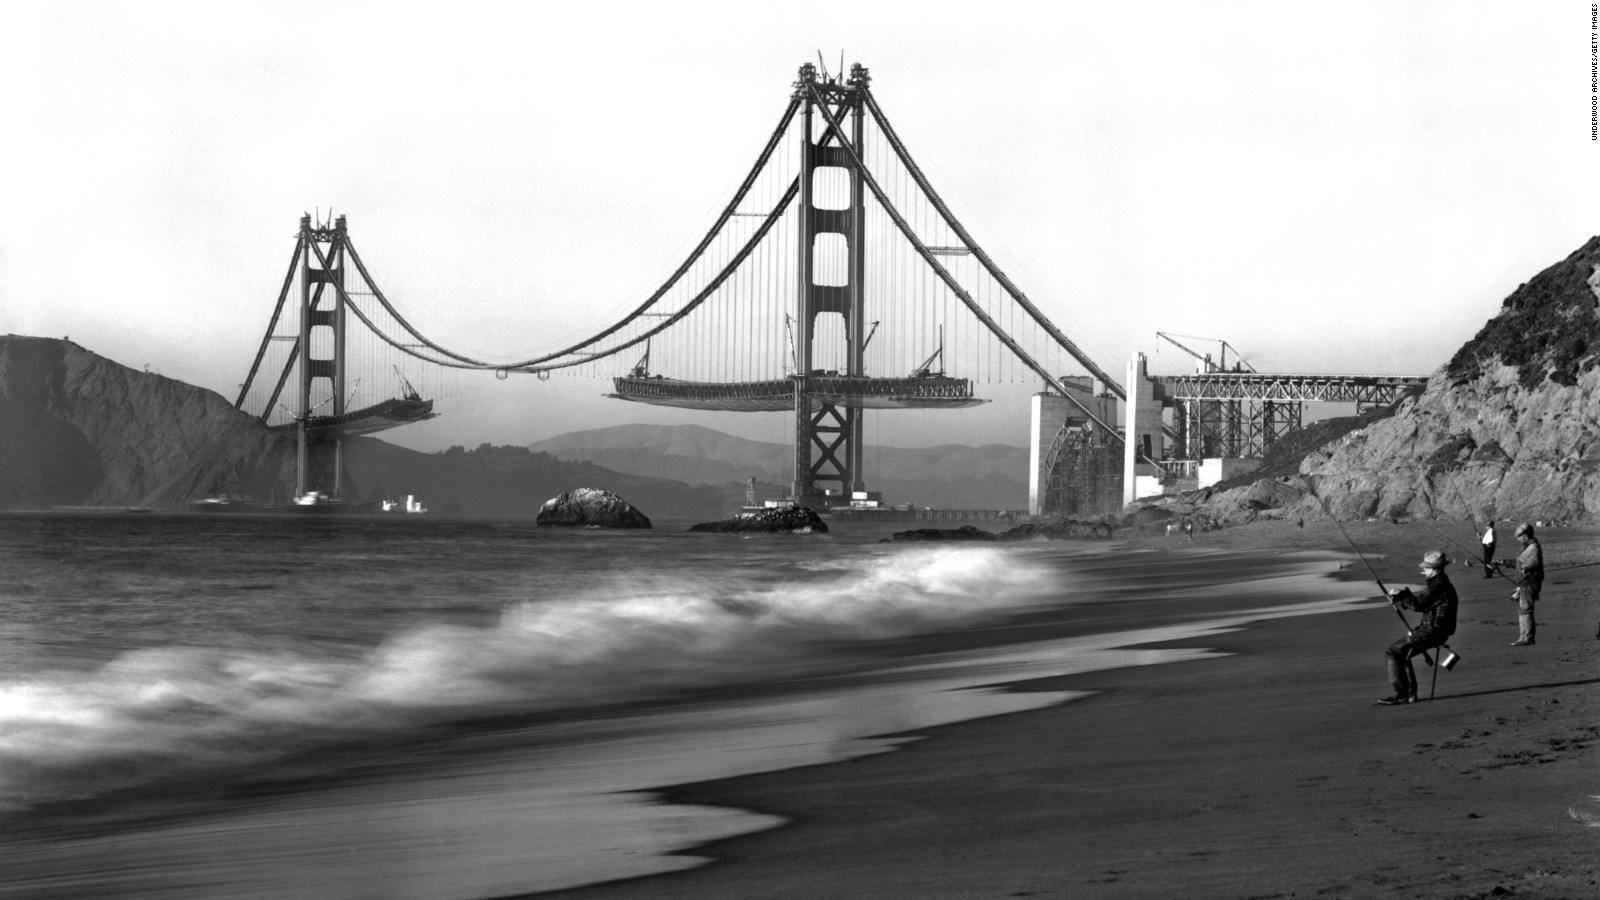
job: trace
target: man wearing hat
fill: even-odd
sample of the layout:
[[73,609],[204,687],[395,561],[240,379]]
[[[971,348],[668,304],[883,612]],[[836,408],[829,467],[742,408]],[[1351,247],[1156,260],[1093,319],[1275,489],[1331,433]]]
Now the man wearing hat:
[[1427,582],[1420,591],[1414,593],[1408,588],[1390,589],[1390,600],[1395,607],[1405,606],[1422,613],[1422,620],[1405,637],[1393,643],[1386,651],[1387,668],[1393,691],[1391,695],[1377,701],[1381,705],[1396,705],[1417,702],[1418,683],[1411,658],[1428,650],[1444,645],[1455,631],[1457,618],[1458,596],[1444,570],[1449,561],[1443,551],[1427,552],[1420,564],[1421,573]]
[[1540,595],[1544,573],[1542,548],[1530,523],[1521,523],[1516,528],[1514,534],[1523,548],[1515,560],[1501,560],[1501,566],[1515,566],[1520,573],[1519,583],[1513,597],[1518,606],[1519,636],[1510,646],[1526,646],[1535,644],[1535,630],[1534,607]]

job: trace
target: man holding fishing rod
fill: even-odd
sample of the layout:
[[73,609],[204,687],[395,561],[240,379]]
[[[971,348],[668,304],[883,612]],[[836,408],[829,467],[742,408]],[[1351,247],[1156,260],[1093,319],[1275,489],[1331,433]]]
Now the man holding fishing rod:
[[1524,523],[1517,526],[1515,536],[1523,548],[1515,559],[1500,560],[1498,566],[1516,569],[1520,574],[1516,591],[1512,596],[1518,606],[1519,618],[1519,636],[1510,646],[1526,646],[1534,644],[1536,627],[1534,616],[1534,608],[1541,591],[1544,574],[1542,547],[1537,538],[1532,524]]
[[1456,590],[1444,571],[1450,560],[1441,550],[1427,552],[1420,564],[1421,573],[1427,582],[1420,591],[1414,592],[1407,588],[1395,588],[1387,591],[1392,606],[1404,622],[1405,618],[1399,609],[1403,606],[1421,613],[1423,618],[1414,629],[1409,628],[1406,636],[1394,642],[1386,651],[1387,668],[1393,691],[1391,695],[1377,701],[1381,705],[1398,705],[1417,702],[1418,684],[1411,657],[1427,654],[1427,650],[1445,645],[1455,630],[1459,601]]

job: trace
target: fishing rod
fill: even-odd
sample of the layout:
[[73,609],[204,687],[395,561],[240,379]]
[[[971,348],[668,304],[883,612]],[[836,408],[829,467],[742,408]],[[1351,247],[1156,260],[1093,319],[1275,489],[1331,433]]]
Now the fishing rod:
[[[1330,515],[1330,519],[1367,569],[1380,589],[1390,601],[1391,608],[1403,623],[1409,636],[1413,629],[1395,601],[1395,596],[1391,596],[1381,578],[1337,520]],[[1423,650],[1421,654],[1428,666],[1434,666],[1434,661],[1428,650]]]
[[[1433,522],[1424,523],[1437,535],[1443,540],[1456,547],[1461,553],[1467,568],[1473,568],[1472,548],[1460,541],[1451,537],[1443,531]],[[1504,574],[1499,572],[1499,566],[1491,560],[1484,564],[1485,568],[1492,574]],[[1473,527],[1477,529],[1474,522]]]
[[[1433,523],[1429,522],[1429,527],[1444,540],[1455,545],[1462,553],[1467,568],[1473,568],[1472,548],[1448,536]],[[1480,535],[1484,532],[1478,528],[1475,516],[1472,509],[1453,482],[1449,485],[1456,498],[1461,504],[1475,535]],[[1500,575],[1504,577],[1511,577],[1500,571],[1501,567],[1492,559],[1486,559],[1483,564],[1489,577]],[[1521,579],[1512,579],[1519,582]]]
[[[1391,608],[1406,627],[1408,635],[1412,632],[1411,626],[1380,577],[1338,520],[1327,507],[1322,498],[1309,491],[1302,491],[1308,493],[1315,499],[1371,575],[1379,588],[1390,601]],[[1432,667],[1435,663],[1428,650],[1423,650],[1421,654],[1428,666]]]
[[[1491,574],[1501,576],[1520,586],[1523,580],[1520,573],[1516,572],[1514,564],[1509,565],[1505,562],[1490,560],[1483,565]],[[1453,545],[1462,553],[1466,567],[1473,568],[1475,564],[1471,554],[1473,549],[1468,545],[1450,536],[1438,528],[1435,522],[1424,523],[1444,540]],[[1600,559],[1544,566],[1546,572],[1577,568],[1584,568],[1600,565]],[[1476,535],[1482,533],[1477,527],[1475,518],[1468,507],[1467,515]],[[1514,570],[1507,573],[1506,569]]]

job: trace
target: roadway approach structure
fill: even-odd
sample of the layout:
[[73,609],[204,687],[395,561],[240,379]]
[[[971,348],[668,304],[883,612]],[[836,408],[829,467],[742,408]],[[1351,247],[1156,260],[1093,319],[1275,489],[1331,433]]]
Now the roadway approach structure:
[[[1306,403],[1351,404],[1357,412],[1390,405],[1427,384],[1427,376],[1287,373],[1209,370],[1187,375],[1150,375],[1145,355],[1137,352],[1129,361],[1125,380],[1126,398],[1118,414],[1118,398],[1100,382],[1086,377],[1060,379],[1076,395],[1070,399],[1050,389],[1032,396],[1029,514],[1089,513],[1125,506],[1143,497],[1158,495],[1177,483],[1202,487],[1258,468],[1271,446],[1303,424]],[[1082,408],[1089,407],[1101,421],[1121,421],[1121,445],[1098,436]]]

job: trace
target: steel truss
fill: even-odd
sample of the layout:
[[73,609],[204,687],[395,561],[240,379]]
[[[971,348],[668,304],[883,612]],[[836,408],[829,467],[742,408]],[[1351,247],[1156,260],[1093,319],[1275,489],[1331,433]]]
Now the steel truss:
[[1427,381],[1427,377],[1306,374],[1275,374],[1248,372],[1215,372],[1190,375],[1154,377],[1158,397],[1176,409],[1177,458],[1194,459],[1217,457],[1262,458],[1273,444],[1302,425],[1306,402],[1340,402],[1356,404],[1358,410],[1394,404],[1404,392],[1420,389]]
[[1347,402],[1370,407],[1393,404],[1403,392],[1420,388],[1428,382],[1425,376],[1383,376],[1214,372],[1190,375],[1154,377],[1160,396],[1171,401],[1230,401],[1249,400],[1299,402]]

